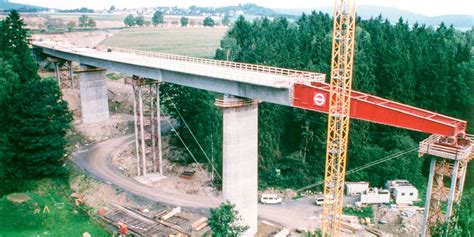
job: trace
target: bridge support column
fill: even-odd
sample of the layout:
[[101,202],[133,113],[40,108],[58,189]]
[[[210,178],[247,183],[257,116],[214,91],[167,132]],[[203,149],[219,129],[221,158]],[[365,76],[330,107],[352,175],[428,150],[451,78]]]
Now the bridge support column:
[[[439,160],[432,158],[431,162],[428,187],[426,195],[424,219],[421,234],[421,236],[428,236],[431,228],[437,225],[435,224],[448,222],[451,217],[456,206],[460,200],[464,184],[466,172],[467,162],[466,160],[456,160],[449,162],[445,159]],[[446,187],[446,178],[450,179],[450,188]],[[443,206],[445,206],[445,210],[441,210]]]
[[106,82],[105,78],[105,74],[106,70],[97,68],[86,68],[86,70],[78,71],[77,72],[79,76],[80,84],[81,109],[82,113],[82,118],[84,123],[92,123],[104,121],[109,119],[109,115],[108,98]]
[[257,205],[258,199],[257,195],[258,181],[258,105],[256,101],[227,96],[216,100],[216,105],[222,108],[223,114],[223,193],[224,199],[235,205],[237,210],[242,218],[242,223],[250,228],[245,232],[244,236],[254,236],[257,231]]
[[163,174],[161,136],[160,104],[159,93],[159,81],[139,78],[134,76],[132,83],[134,94],[134,104],[136,149],[137,171],[137,176],[145,176],[149,173],[156,173]]
[[59,87],[61,86],[61,75],[60,66],[59,62],[54,62],[53,65],[54,65],[55,77],[55,78],[57,82]]

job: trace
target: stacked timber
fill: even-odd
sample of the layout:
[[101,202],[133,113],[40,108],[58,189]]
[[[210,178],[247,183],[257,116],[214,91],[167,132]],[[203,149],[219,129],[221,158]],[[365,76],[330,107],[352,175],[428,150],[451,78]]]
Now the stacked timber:
[[204,217],[200,219],[193,223],[191,226],[192,227],[194,231],[199,231],[205,228],[206,226],[207,228],[208,223],[208,219]]
[[160,217],[161,220],[164,221],[165,221],[169,219],[177,214],[179,214],[181,211],[181,207],[177,207],[173,209],[168,213]]
[[274,235],[274,237],[285,237],[289,236],[290,232],[289,230],[285,228],[286,229],[281,230],[281,231]]
[[382,236],[382,232],[379,230],[372,227],[369,227],[365,228],[367,231],[373,234],[378,237],[381,236]]

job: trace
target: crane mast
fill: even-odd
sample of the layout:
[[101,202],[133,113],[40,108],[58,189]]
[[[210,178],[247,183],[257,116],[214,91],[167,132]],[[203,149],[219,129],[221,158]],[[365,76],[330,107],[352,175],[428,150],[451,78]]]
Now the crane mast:
[[353,59],[355,39],[355,6],[353,1],[349,0],[335,0],[333,29],[332,50],[332,57],[331,68],[329,106],[327,134],[327,146],[325,170],[324,195],[324,201],[322,213],[322,230],[323,236],[339,236],[340,225],[341,227],[345,174],[350,121],[350,111],[351,93],[353,69]]

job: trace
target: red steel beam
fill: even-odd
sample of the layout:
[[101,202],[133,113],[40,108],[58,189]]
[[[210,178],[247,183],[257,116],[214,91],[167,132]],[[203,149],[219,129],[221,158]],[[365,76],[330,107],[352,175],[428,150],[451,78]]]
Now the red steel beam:
[[[362,92],[352,91],[351,98],[351,107],[350,116],[353,118],[396,127],[432,134],[436,134],[455,137],[459,136],[464,137],[466,130],[467,122],[462,120],[457,119],[414,107],[395,102],[382,98],[370,95]],[[304,109],[327,113],[329,109],[329,84],[315,82],[310,85],[294,84],[294,91],[293,106]]]

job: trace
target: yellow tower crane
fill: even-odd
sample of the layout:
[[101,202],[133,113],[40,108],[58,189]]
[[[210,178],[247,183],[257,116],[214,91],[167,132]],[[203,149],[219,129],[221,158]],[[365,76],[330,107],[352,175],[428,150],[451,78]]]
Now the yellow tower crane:
[[355,5],[353,1],[349,0],[335,0],[334,14],[332,50],[331,76],[330,83],[330,99],[327,134],[327,147],[325,171],[324,194],[324,201],[322,215],[322,230],[323,236],[339,236],[340,225],[341,227],[345,176],[350,120],[350,97],[352,84],[353,66],[353,58],[355,39]]

